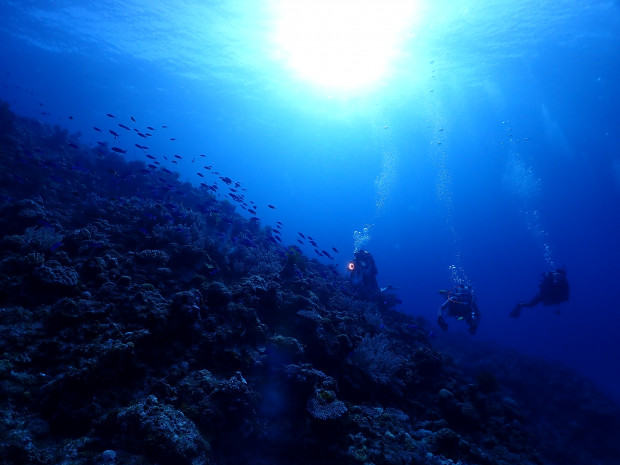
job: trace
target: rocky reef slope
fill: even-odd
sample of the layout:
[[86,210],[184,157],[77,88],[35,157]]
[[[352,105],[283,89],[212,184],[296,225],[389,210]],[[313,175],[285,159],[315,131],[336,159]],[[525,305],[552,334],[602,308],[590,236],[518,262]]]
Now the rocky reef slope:
[[497,465],[619,463],[620,410],[585,380],[562,368],[478,343],[456,341],[439,350],[422,320],[358,298],[349,283],[334,269],[276,242],[272,228],[238,214],[231,203],[217,199],[211,191],[180,182],[175,174],[124,159],[104,147],[86,148],[62,130],[15,116],[5,103],[0,111],[0,463],[13,464],[352,464],[490,464]]

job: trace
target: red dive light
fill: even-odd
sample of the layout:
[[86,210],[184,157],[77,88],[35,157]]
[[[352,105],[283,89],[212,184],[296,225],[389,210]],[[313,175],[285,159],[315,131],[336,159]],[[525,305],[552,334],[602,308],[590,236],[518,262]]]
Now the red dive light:
[[353,271],[355,269],[355,265],[354,262],[349,262],[348,267],[349,271]]

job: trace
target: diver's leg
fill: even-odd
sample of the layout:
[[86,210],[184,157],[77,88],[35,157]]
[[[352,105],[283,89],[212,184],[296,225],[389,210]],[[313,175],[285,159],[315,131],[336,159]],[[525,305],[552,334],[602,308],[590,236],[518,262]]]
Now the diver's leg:
[[541,294],[537,294],[535,297],[528,302],[519,302],[515,307],[510,314],[511,317],[518,318],[523,307],[533,307],[539,304],[542,300]]
[[440,327],[445,331],[447,331],[448,327],[448,325],[445,321],[444,316],[446,308],[445,304],[444,304],[439,308],[438,313],[438,317],[437,322]]
[[526,306],[525,303],[521,302],[520,301],[510,313],[509,315],[514,318],[518,318],[520,315],[521,310],[523,306]]
[[477,307],[474,302],[474,305],[472,306],[472,310],[467,321],[469,325],[469,330],[470,334],[474,335],[476,331],[478,326],[479,326],[480,320],[481,315]]
[[539,293],[532,299],[528,302],[523,305],[529,307],[533,307],[535,306],[542,302],[542,295]]

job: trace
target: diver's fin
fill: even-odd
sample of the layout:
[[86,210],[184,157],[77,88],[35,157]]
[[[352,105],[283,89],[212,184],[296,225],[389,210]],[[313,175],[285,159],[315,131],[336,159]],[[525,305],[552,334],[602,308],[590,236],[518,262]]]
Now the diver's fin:
[[380,289],[380,292],[382,292],[399,289],[399,288],[392,285],[389,285]]

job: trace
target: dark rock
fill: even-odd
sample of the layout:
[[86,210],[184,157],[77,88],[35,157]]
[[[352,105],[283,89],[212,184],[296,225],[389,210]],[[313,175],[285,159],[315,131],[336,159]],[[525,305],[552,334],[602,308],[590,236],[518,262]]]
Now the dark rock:
[[201,293],[197,289],[179,292],[174,295],[170,306],[169,323],[173,328],[187,328],[191,327],[196,330],[198,329],[198,324],[201,318],[201,309],[204,305]]
[[35,279],[33,283],[34,288],[42,290],[45,293],[54,296],[64,296],[77,294],[78,290],[77,286],[79,277],[77,272],[71,267],[65,266],[54,260],[49,260],[42,265],[34,269],[32,274]]
[[226,285],[220,282],[214,282],[206,286],[205,295],[206,293],[206,301],[207,305],[211,306],[216,308],[225,306],[232,301],[232,293],[226,286]]
[[159,403],[155,396],[150,396],[129,407],[121,409],[112,420],[118,431],[114,441],[124,448],[135,453],[142,454],[150,460],[157,462],[185,464],[206,464],[211,463],[211,454],[210,447],[194,424],[180,412],[169,405]]

